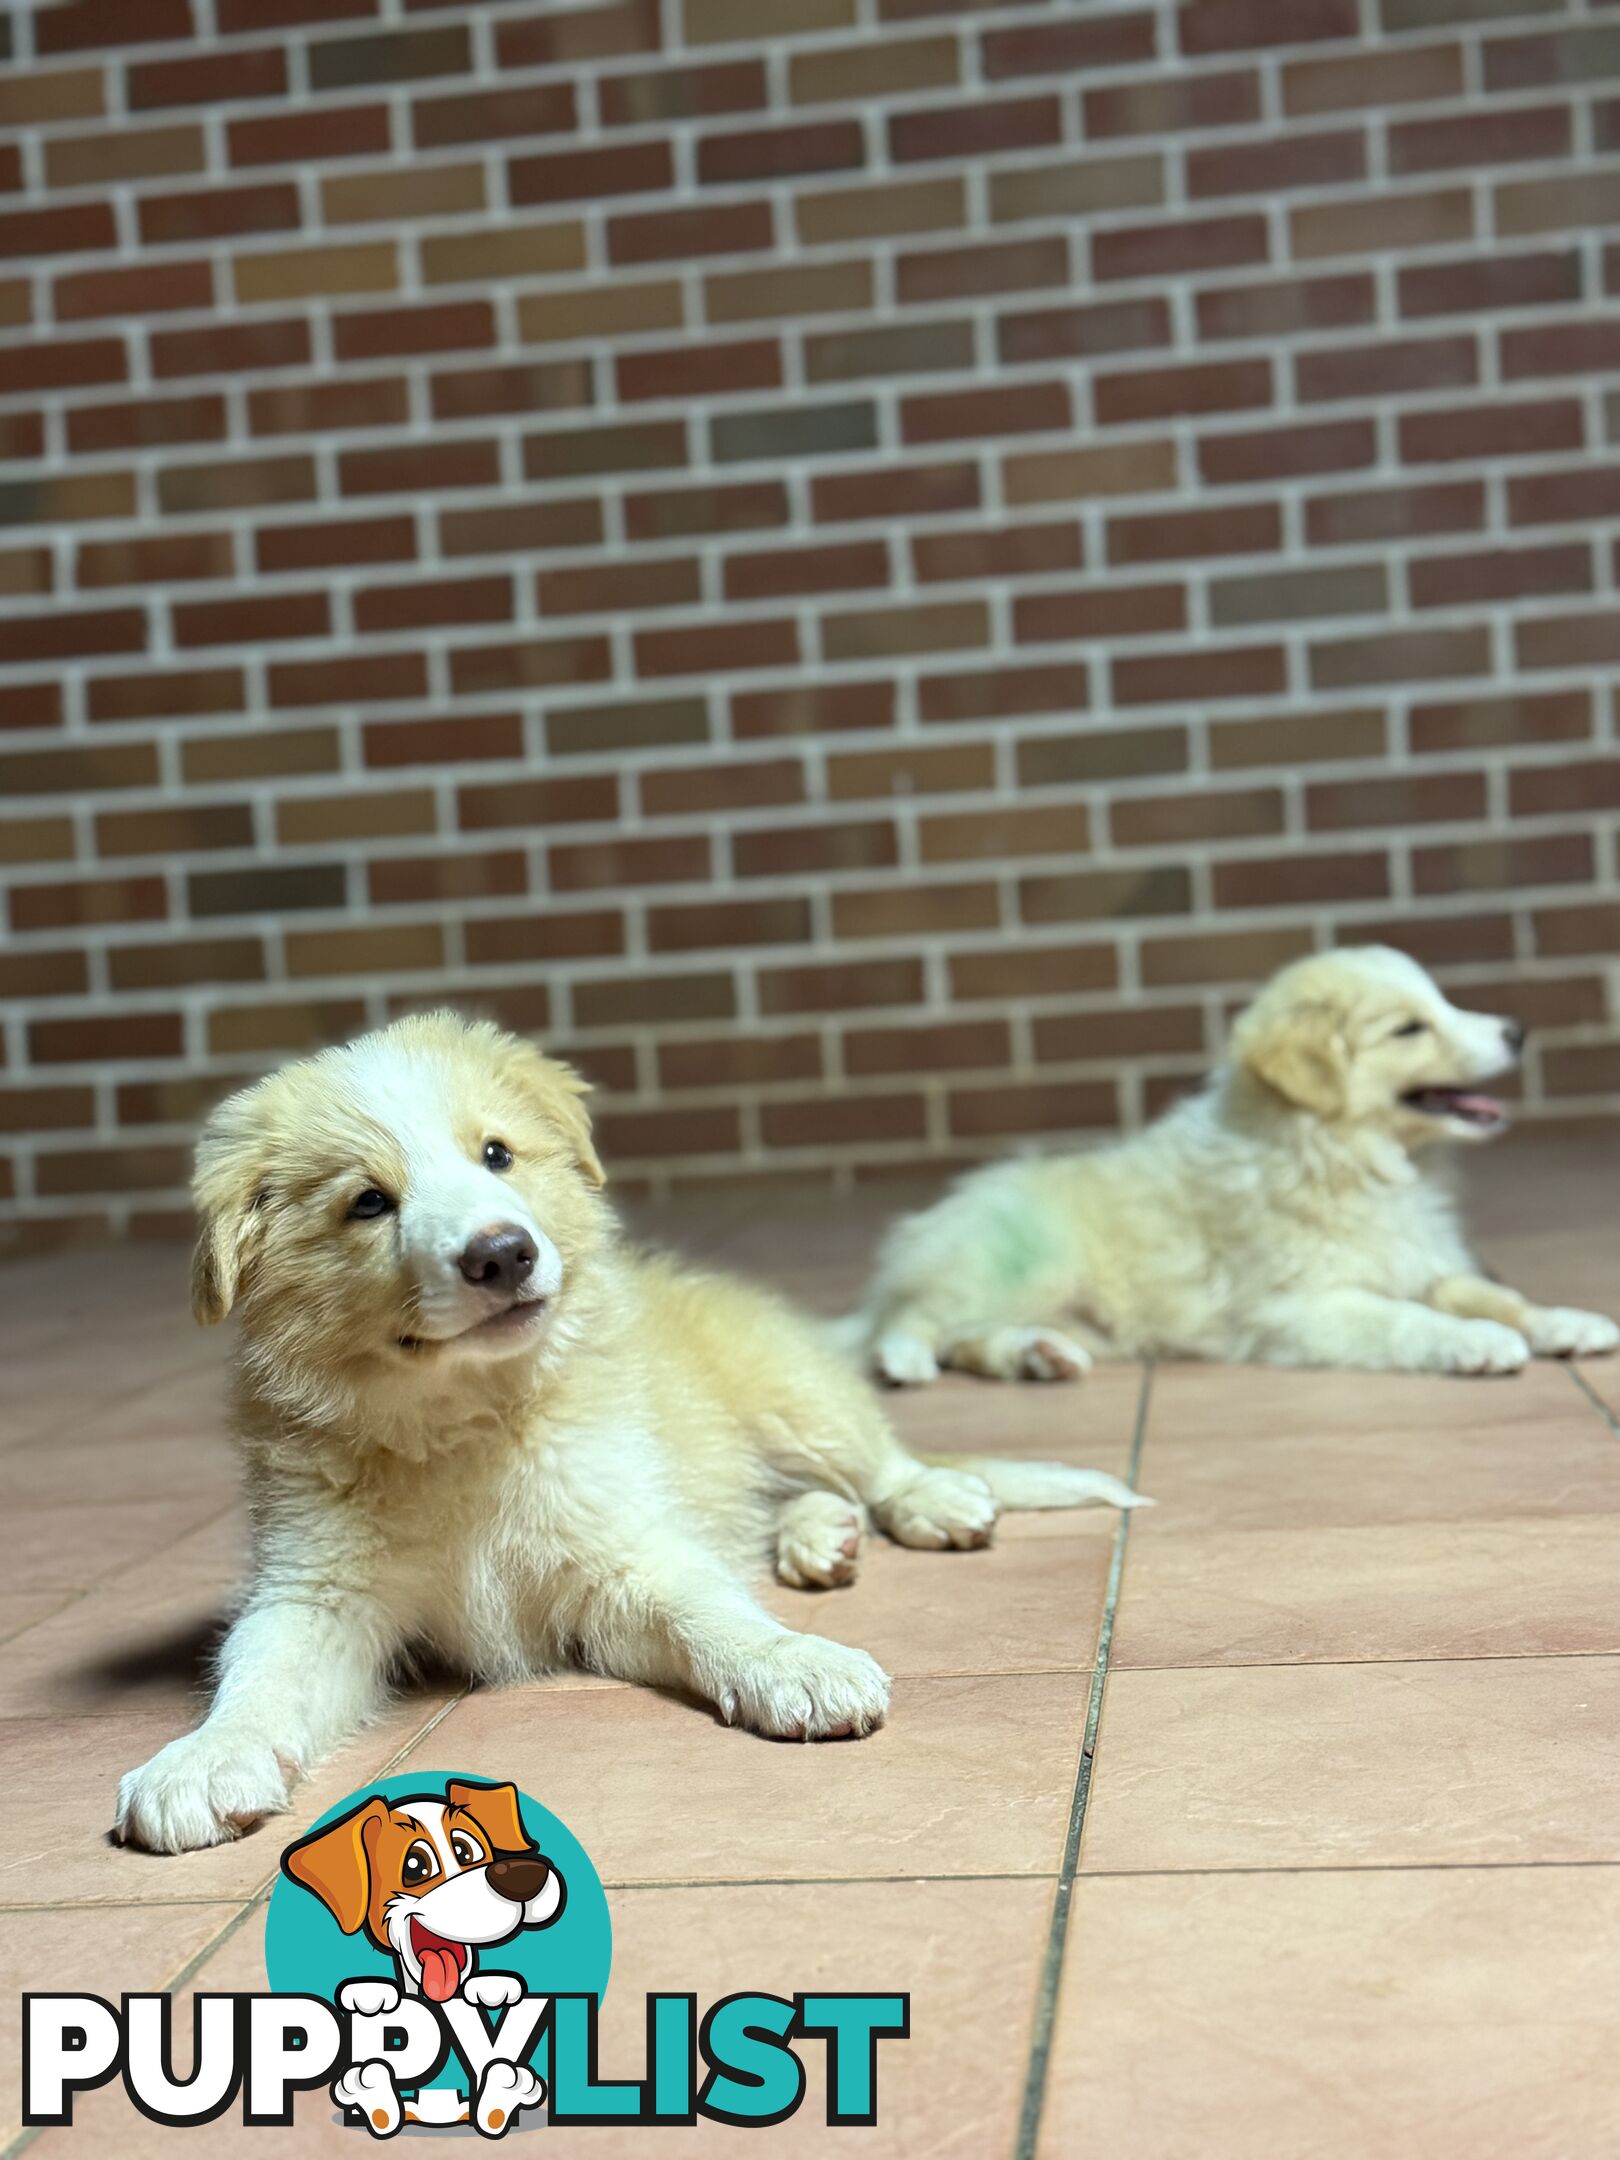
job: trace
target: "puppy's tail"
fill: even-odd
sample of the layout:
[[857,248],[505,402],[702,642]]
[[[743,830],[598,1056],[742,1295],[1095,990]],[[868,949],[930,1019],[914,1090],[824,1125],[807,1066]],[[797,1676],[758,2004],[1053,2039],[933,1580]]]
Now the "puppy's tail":
[[932,1467],[968,1471],[984,1480],[1000,1508],[1026,1511],[1064,1509],[1099,1503],[1127,1509],[1154,1504],[1111,1473],[1056,1463],[1009,1461],[999,1457],[923,1456]]

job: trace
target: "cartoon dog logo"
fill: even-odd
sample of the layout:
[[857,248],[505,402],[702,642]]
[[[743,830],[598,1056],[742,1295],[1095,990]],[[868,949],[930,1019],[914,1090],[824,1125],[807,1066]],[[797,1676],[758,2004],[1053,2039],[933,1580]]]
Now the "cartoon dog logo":
[[[394,1959],[398,1982],[350,1981],[341,1994],[344,2008],[382,2015],[398,2005],[401,1991],[444,2005],[458,1994],[480,2008],[500,2008],[520,1998],[524,1985],[516,1975],[478,1971],[478,1952],[555,1922],[565,1907],[566,1887],[559,1872],[542,1856],[523,1826],[516,1787],[450,1781],[443,1792],[389,1799],[373,1794],[338,1819],[285,1849],[282,1870],[324,1903],[346,1935],[360,1934]],[[445,2119],[429,2108],[427,2093],[401,2111],[391,2084],[387,2096],[372,2091],[373,2076],[360,2079],[366,2090],[336,2096],[373,2114],[378,2098],[393,2120],[467,2119],[464,2101]],[[501,2095],[507,2112],[530,2098],[515,2091]]]

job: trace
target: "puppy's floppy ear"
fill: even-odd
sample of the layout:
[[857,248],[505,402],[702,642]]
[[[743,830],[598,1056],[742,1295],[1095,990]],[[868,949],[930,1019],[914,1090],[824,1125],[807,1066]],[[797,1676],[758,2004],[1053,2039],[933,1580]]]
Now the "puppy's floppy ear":
[[467,1814],[485,1831],[494,1851],[510,1854],[534,1849],[534,1842],[523,1824],[516,1789],[511,1783],[485,1786],[451,1780],[446,1789],[446,1797],[450,1806]]
[[289,1878],[312,1892],[326,1905],[345,1934],[355,1934],[366,1920],[370,1901],[371,1877],[368,1829],[388,1818],[387,1803],[375,1794],[336,1822],[293,1845],[283,1855],[282,1868]]
[[583,1099],[590,1091],[590,1084],[563,1061],[545,1055],[536,1045],[513,1036],[498,1036],[497,1057],[505,1076],[531,1100],[547,1121],[559,1127],[569,1141],[578,1167],[590,1183],[599,1189],[606,1184],[606,1175],[593,1144],[590,1121]]
[[191,1278],[191,1307],[198,1324],[211,1325],[221,1321],[233,1307],[244,1268],[257,1238],[261,1194],[256,1089],[249,1088],[219,1104],[208,1119],[198,1143],[192,1191],[199,1219],[199,1235],[194,1251]]
[[1333,1118],[1345,1108],[1349,1053],[1340,1015],[1328,1002],[1295,1001],[1268,1008],[1262,1003],[1243,1015],[1234,1031],[1232,1048],[1235,1059],[1287,1100],[1321,1118]]

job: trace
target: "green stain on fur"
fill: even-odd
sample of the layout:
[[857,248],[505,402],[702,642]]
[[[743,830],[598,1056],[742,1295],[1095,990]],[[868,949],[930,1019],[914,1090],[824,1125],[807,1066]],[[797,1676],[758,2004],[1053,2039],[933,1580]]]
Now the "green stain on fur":
[[1059,1258],[1060,1247],[1046,1223],[1020,1200],[997,1208],[985,1225],[985,1258],[994,1280],[1005,1288],[1021,1287]]

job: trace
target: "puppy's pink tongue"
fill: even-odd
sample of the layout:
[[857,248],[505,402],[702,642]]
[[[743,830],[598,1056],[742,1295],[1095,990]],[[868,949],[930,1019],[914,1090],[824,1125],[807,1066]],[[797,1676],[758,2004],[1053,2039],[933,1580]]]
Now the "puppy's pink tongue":
[[422,1966],[422,1983],[424,1992],[429,1999],[437,2003],[448,2001],[454,1995],[459,1977],[459,1962],[451,1948],[425,1947],[419,1953]]

